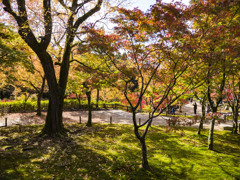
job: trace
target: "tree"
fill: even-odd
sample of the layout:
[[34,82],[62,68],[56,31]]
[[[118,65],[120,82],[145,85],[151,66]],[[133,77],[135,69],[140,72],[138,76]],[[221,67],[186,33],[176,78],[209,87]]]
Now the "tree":
[[203,124],[206,118],[206,112],[205,114],[206,110],[207,96],[207,89],[205,85],[204,83],[204,85],[200,87],[201,88],[195,90],[194,93],[195,97],[199,100],[202,107],[201,106],[202,110],[202,114],[199,125],[197,134],[200,135],[201,133],[201,129],[203,129]]
[[239,58],[234,58],[234,55],[232,60],[231,67],[228,74],[226,82],[226,87],[224,93],[226,97],[228,103],[231,108],[233,117],[233,131],[231,131],[235,134],[237,134],[238,128],[238,114],[240,106],[240,85],[239,62]]
[[112,81],[112,78],[110,74],[106,71],[107,67],[104,62],[105,62],[105,59],[101,59],[100,55],[94,54],[85,53],[80,55],[75,55],[73,60],[71,61],[78,64],[73,70],[73,75],[79,86],[82,90],[86,94],[88,103],[88,118],[87,125],[85,126],[91,127],[92,125],[92,106],[91,102],[92,96],[92,92],[94,89],[98,89],[98,90],[104,87],[108,87],[110,82]]
[[[37,79],[36,78],[28,78],[34,76],[34,72],[38,71],[40,73],[36,68],[36,66],[32,60],[33,54],[31,50],[21,38],[20,36],[11,29],[11,27],[0,24],[1,31],[0,46],[1,50],[0,67],[2,77],[2,81],[0,86],[4,86],[6,84],[13,86],[20,89],[24,89],[24,91],[29,91],[31,85],[38,93],[38,102],[37,115],[41,114],[41,106],[40,102],[43,91],[45,80],[44,80],[41,91],[34,85]],[[24,92],[25,97],[24,102],[26,102],[32,93]],[[28,81],[28,85],[24,82]],[[31,80],[35,80],[34,82]],[[24,106],[25,108],[25,103]]]
[[66,94],[70,96],[72,94],[74,94],[75,95],[78,102],[78,107],[80,110],[81,106],[81,102],[83,93],[83,89],[81,88],[80,83],[78,79],[78,78],[70,73],[67,86],[67,92]]
[[[35,91],[37,95],[37,115],[40,116],[41,116],[41,103],[43,92],[44,94],[44,89],[46,89],[45,84],[46,79],[45,75],[40,71],[42,70],[38,70],[39,66],[38,62],[35,63],[33,63],[34,67],[33,66],[32,71],[33,72],[29,73],[25,71],[27,70],[19,71],[19,68],[17,73],[18,74],[18,78],[17,76],[18,82],[22,85],[20,86],[28,87],[28,89],[32,89],[32,91]],[[30,77],[32,78],[29,78]]]
[[[68,1],[56,0],[58,1],[44,0],[40,3],[37,1],[33,1],[17,0],[16,3],[9,0],[3,0],[4,10],[10,14],[16,21],[18,26],[18,32],[22,38],[37,55],[42,65],[45,74],[49,89],[50,96],[48,109],[45,126],[42,133],[51,136],[65,134],[65,130],[62,121],[62,115],[64,99],[68,76],[69,68],[69,60],[74,39],[79,28],[85,21],[95,13],[100,10],[103,0],[93,1],[81,1],[79,4],[78,0]],[[48,48],[51,42],[54,32],[60,26],[54,26],[55,22],[57,18],[61,19],[65,28],[63,35],[58,37],[65,40],[64,47],[64,51],[59,62],[60,68],[59,79],[57,78],[52,56],[48,53]],[[41,10],[40,21],[32,21],[32,17],[36,18],[34,15],[34,11],[38,11]],[[45,32],[40,36],[38,29],[34,29],[34,25],[38,24],[38,22],[44,22],[39,24],[39,30]],[[28,6],[36,9],[27,10]]]
[[[225,84],[225,79],[226,77],[224,72],[223,74],[220,87],[217,91],[219,92],[218,96],[215,104],[212,98],[211,93],[212,88],[210,79],[212,78],[209,74],[210,74],[208,70],[208,79],[209,78],[207,82],[208,87],[207,91],[207,95],[208,99],[212,112],[213,116],[212,115],[211,125],[209,130],[208,143],[208,148],[209,150],[213,150],[213,136],[214,128],[216,117],[216,116],[218,109],[220,103],[222,102],[223,92]],[[215,85],[214,89],[217,88]]]
[[[118,80],[114,83],[124,94],[125,98],[131,107],[133,126],[134,124],[134,134],[141,144],[142,154],[142,168],[149,169],[147,154],[147,148],[145,140],[146,136],[154,118],[158,116],[175,101],[190,89],[193,88],[191,80],[188,83],[188,85],[185,84],[186,74],[192,72],[187,70],[192,64],[190,60],[194,53],[194,49],[189,46],[189,39],[191,39],[191,33],[187,28],[187,18],[181,4],[166,4],[159,2],[153,6],[150,13],[144,13],[138,9],[131,10],[127,10],[123,8],[117,9],[119,14],[113,21],[118,25],[115,29],[115,34],[105,35],[101,30],[91,31],[92,35],[92,45],[97,46],[99,51],[104,52],[108,58],[109,66],[109,72],[117,75]],[[153,107],[148,120],[142,124],[138,126],[136,115],[141,103],[149,95],[155,102],[151,103]],[[154,81],[157,86],[154,88],[150,89],[150,84]],[[166,100],[171,93],[172,99],[165,105]],[[193,77],[197,74],[197,70],[190,75]],[[163,104],[163,108],[159,109]],[[143,132],[142,127],[145,127]]]
[[240,29],[236,27],[240,27],[240,20],[239,22],[240,14],[240,5],[238,4],[234,6],[230,6],[230,9],[234,14],[227,18],[229,23],[225,30],[226,42],[226,47],[224,50],[224,52],[228,60],[229,68],[227,72],[226,85],[225,93],[224,93],[227,97],[227,99],[228,103],[232,110],[233,118],[233,133],[236,134],[238,130],[238,113],[240,106],[240,73],[239,75],[240,69],[239,70],[240,66],[239,67],[240,61],[239,57],[240,39],[239,37]]
[[[195,12],[194,22],[196,26],[196,35],[198,34],[198,39],[205,42],[201,44],[200,50],[202,55],[201,56],[200,61],[205,61],[207,75],[207,95],[210,106],[213,114],[212,117],[211,126],[209,132],[208,149],[213,151],[213,136],[215,120],[218,108],[223,98],[223,92],[229,67],[229,60],[231,55],[225,54],[230,42],[231,44],[233,39],[237,38],[236,33],[236,19],[239,12],[240,6],[239,2],[235,1],[233,2],[223,1],[219,2],[213,1],[206,1],[204,2],[199,2],[194,5],[196,11]],[[213,97],[213,93],[217,96],[214,104]],[[204,34],[205,38],[202,38],[202,34]],[[236,38],[231,38],[234,36]]]
[[0,24],[0,53],[0,73],[1,79],[0,86],[4,86],[10,80],[14,79],[13,75],[16,71],[17,70],[16,66],[24,66],[24,68],[28,71],[29,71],[33,68],[31,61],[29,57],[31,54],[31,52],[19,35],[12,30],[10,26],[7,26],[1,23]]

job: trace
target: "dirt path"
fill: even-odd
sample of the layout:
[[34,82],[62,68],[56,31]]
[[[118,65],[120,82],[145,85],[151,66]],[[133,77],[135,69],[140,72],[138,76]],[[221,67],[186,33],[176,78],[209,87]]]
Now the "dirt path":
[[197,106],[197,115],[200,116],[202,115],[202,108],[200,103],[199,102],[193,101],[194,102],[189,102],[183,105],[182,110],[182,114],[185,114],[186,112],[186,115],[194,115],[194,111],[193,104],[196,102]]
[[[132,121],[132,115],[131,113],[120,110],[100,110],[98,111],[93,111],[93,113],[92,117],[93,123],[110,123],[110,117],[112,117],[112,123],[117,124],[133,124]],[[45,123],[46,113],[47,112],[43,112],[41,117],[37,116],[35,112],[31,112],[33,113],[13,113],[9,114],[4,117],[0,117],[0,126],[4,126],[5,124],[5,117],[7,117],[8,121],[8,126],[10,126],[18,124],[24,125],[43,124]],[[81,115],[81,120],[82,124],[87,122],[88,112],[86,111],[65,111],[67,112],[63,112],[63,122],[66,123],[78,123]],[[152,124],[155,125],[167,125],[167,121],[165,120],[169,119],[169,117],[161,116],[159,117],[154,119]],[[139,120],[140,120],[142,124],[144,121],[148,119],[148,115],[144,114],[137,114],[137,120],[139,124]],[[215,125],[215,129],[220,130],[222,129],[222,126],[231,126],[231,122],[227,124],[222,124],[218,125],[218,124]],[[198,127],[198,123],[197,123],[190,126],[196,128]],[[209,128],[209,123],[205,124],[204,123],[204,128]],[[190,104],[188,108],[191,108]]]
[[[132,115],[131,113],[120,110],[101,110],[97,111],[93,111],[92,113],[93,123],[109,123],[110,121],[110,117],[112,117],[112,122],[116,124],[132,124]],[[0,126],[4,126],[5,122],[5,117],[7,117],[8,121],[8,126],[10,126],[16,124],[26,125],[39,124],[44,124],[46,116],[46,112],[43,112],[41,117],[36,116],[36,115],[35,111],[31,113],[12,113],[0,118]],[[81,119],[82,123],[86,123],[88,115],[87,116],[88,111],[65,111],[67,112],[63,112],[63,122],[66,123],[74,123],[79,122],[80,117],[81,115]],[[154,120],[153,125],[166,125],[166,121],[167,117],[159,117]],[[141,122],[148,119],[148,115],[144,114],[137,114],[137,118],[138,122],[140,117]]]

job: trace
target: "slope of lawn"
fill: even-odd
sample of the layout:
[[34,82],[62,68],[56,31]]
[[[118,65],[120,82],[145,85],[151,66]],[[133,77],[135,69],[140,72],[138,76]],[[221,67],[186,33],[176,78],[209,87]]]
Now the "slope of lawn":
[[196,135],[196,129],[192,128],[182,128],[179,130],[171,131],[165,127],[152,126],[147,137],[147,142],[149,163],[151,167],[151,171],[145,171],[141,169],[141,150],[138,142],[133,133],[133,127],[130,125],[119,125],[95,124],[91,129],[82,124],[68,124],[67,127],[70,131],[67,138],[44,139],[38,136],[42,126],[31,126],[0,128],[0,179],[138,179],[231,179],[240,179],[240,135],[233,135],[229,132],[225,131],[215,131],[215,142],[214,151],[207,150],[207,133],[206,129],[201,136]]

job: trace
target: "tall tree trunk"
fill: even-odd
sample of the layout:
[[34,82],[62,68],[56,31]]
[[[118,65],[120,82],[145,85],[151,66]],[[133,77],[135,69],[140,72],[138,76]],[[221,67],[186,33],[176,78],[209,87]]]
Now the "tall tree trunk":
[[49,101],[48,109],[46,118],[46,122],[44,127],[42,131],[43,134],[46,134],[50,136],[60,136],[65,134],[66,132],[63,125],[62,118],[63,103],[64,99],[63,96],[60,96],[56,95],[54,96],[50,96]]
[[92,112],[91,97],[91,91],[87,91],[86,93],[88,102],[88,120],[86,126],[91,127],[92,125]]
[[42,94],[40,91],[37,95],[37,116],[41,116],[41,104]]
[[81,104],[81,95],[80,94],[76,94],[76,95],[78,102],[78,107],[80,110]]
[[[54,136],[65,135],[66,130],[64,128],[62,120],[62,116],[64,100],[64,96],[66,87],[65,84],[60,86],[60,81],[62,85],[63,80],[59,79],[59,84],[57,83],[57,79],[55,73],[54,67],[53,66],[51,57],[48,53],[44,52],[40,54],[38,54],[40,60],[41,58],[41,63],[43,60],[46,64],[42,64],[44,69],[45,75],[49,89],[49,93],[50,97],[49,100],[49,104],[46,118],[46,122],[44,127],[42,131],[42,134],[46,134],[49,136]],[[64,78],[67,78],[68,71],[66,69],[66,77]]]
[[196,134],[200,135],[201,133],[201,129],[203,129],[203,123],[205,119],[205,111],[206,105],[205,101],[206,103],[205,99],[203,99],[202,104],[202,115],[199,125],[198,129],[198,133]]
[[96,102],[96,108],[100,107],[99,106],[99,89],[97,89],[97,93]]
[[238,128],[238,107],[237,106],[233,106],[232,110],[233,116],[233,129],[232,133],[237,134]]
[[45,75],[42,79],[42,84],[41,88],[38,92],[37,97],[37,116],[41,116],[41,101],[44,89],[45,83],[45,78],[46,80]]

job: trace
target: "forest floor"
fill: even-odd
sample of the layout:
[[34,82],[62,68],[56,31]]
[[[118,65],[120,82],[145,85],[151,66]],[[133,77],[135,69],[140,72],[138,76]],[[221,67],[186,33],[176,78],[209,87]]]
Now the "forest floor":
[[72,179],[96,179],[115,180],[124,179],[143,180],[150,179],[154,180],[165,179],[171,180],[180,179],[240,179],[240,135],[225,131],[215,131],[214,136],[214,151],[207,150],[208,134],[208,130],[203,130],[201,135],[196,135],[196,129],[183,127],[176,129],[172,129],[162,126],[151,126],[147,135],[146,140],[150,170],[146,171],[141,168],[141,147],[134,134],[132,125],[114,124],[96,124],[92,127],[87,127],[83,124],[73,123],[64,124],[69,131],[67,137],[53,138],[39,137],[43,125],[16,126],[0,128],[0,179]]
[[[43,112],[41,117],[36,115],[36,112],[28,113],[11,113],[0,119],[0,126],[5,124],[5,117],[8,117],[8,127],[4,127],[0,128],[0,179],[112,179],[157,179],[240,179],[240,158],[239,154],[240,148],[240,134],[235,135],[228,131],[214,131],[214,151],[207,150],[208,132],[209,122],[205,123],[201,135],[196,135],[198,123],[196,123],[191,126],[196,128],[180,127],[167,128],[167,120],[174,117],[164,115],[154,119],[153,124],[150,128],[146,140],[148,151],[149,162],[151,169],[150,171],[145,171],[141,168],[141,149],[139,143],[133,133],[132,114],[121,110],[99,110],[93,112],[93,127],[90,128],[85,126],[88,115],[88,111],[69,111],[63,112],[63,119],[65,126],[69,131],[67,137],[55,138],[45,138],[39,136],[45,122],[46,112]],[[182,113],[176,112],[180,117],[186,119],[193,117],[192,108],[192,103],[184,106]],[[142,124],[148,117],[147,113],[138,113],[137,118],[138,124],[140,118]],[[221,130],[221,124],[216,124],[215,129]],[[199,107],[197,114],[199,116],[201,110]],[[110,117],[112,117],[112,124],[110,124]],[[19,124],[24,126],[15,126]],[[227,125],[231,125],[230,121]],[[81,124],[79,123],[81,117]]]

